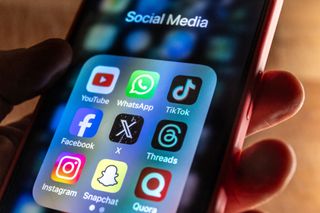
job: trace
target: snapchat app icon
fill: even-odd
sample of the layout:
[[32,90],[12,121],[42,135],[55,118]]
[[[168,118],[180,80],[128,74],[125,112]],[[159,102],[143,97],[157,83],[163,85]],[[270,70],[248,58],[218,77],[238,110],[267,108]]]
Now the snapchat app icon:
[[125,177],[127,170],[127,164],[124,162],[114,160],[104,159],[103,158],[98,164],[91,182],[91,185],[93,189],[106,192],[115,193],[119,191],[121,187]]

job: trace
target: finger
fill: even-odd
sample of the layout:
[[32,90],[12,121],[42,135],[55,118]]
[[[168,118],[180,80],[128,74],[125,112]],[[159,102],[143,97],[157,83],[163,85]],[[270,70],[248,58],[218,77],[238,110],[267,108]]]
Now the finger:
[[269,71],[264,74],[262,79],[261,86],[257,95],[254,101],[254,107],[250,123],[247,134],[249,135],[276,125],[281,122],[288,119],[298,112],[302,106],[304,101],[304,90],[302,85],[298,79],[289,72],[279,71]]
[[231,169],[226,181],[225,186],[228,199],[226,212],[239,212],[251,209],[261,203],[265,202],[287,185],[287,184],[294,174],[296,163],[295,155],[292,149],[283,142],[275,140],[264,140],[266,141],[259,142],[244,150],[234,168]]
[[31,114],[24,117],[18,121],[11,123],[5,126],[0,126],[0,135],[7,138],[8,139],[16,146],[21,140],[25,133],[25,132],[30,125],[32,120],[32,116]]
[[6,126],[1,126],[0,129],[0,165],[1,163],[0,170],[0,184],[2,180],[14,155],[15,153],[16,148],[18,144],[21,140],[24,134],[26,129],[28,128],[30,124],[32,119],[32,115],[29,115],[16,122],[10,124]]
[[264,213],[262,211],[256,210],[251,210],[243,212],[244,213]]
[[13,105],[20,103],[39,94],[40,93],[61,74],[71,61],[72,53],[70,46],[64,41],[60,39],[50,39],[45,41],[27,49],[21,49],[10,51],[1,51],[0,54],[0,120],[10,111]]
[[1,164],[0,169],[0,187],[4,176],[8,168],[8,166],[15,152],[15,148],[12,142],[7,137],[0,135],[0,160]]

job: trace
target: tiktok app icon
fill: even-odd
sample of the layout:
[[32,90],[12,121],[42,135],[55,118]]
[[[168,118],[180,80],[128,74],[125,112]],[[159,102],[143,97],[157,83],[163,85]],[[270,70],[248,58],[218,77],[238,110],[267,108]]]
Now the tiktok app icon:
[[81,108],[79,109],[78,109],[74,116],[71,124],[69,130],[70,134],[80,137],[84,137],[89,138],[94,137],[98,129],[103,116],[103,112],[100,110],[92,108]]
[[158,149],[169,151],[178,151],[182,146],[185,136],[187,129],[187,125],[184,123],[175,121],[165,120],[161,120],[157,126],[154,136],[153,135],[152,146],[153,148]]
[[198,97],[201,87],[202,83],[201,79],[197,77],[183,76],[176,76],[173,81],[170,88],[167,98],[169,102],[190,105],[195,103]]

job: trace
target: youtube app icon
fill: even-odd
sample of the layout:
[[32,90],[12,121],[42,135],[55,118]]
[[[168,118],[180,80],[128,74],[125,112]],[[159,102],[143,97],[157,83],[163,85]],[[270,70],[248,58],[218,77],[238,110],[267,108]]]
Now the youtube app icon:
[[96,73],[93,80],[92,84],[96,86],[107,87],[109,87],[111,84],[114,78],[114,75],[113,74],[103,73]]
[[117,67],[99,66],[98,66],[93,69],[86,88],[88,92],[103,94],[108,94],[112,92],[114,88],[119,75],[120,71]]

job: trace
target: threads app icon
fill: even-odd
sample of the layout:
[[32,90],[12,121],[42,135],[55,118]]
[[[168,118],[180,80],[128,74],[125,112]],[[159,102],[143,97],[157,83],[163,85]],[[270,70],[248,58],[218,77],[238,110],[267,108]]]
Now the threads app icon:
[[185,136],[187,129],[187,125],[184,123],[175,121],[165,120],[161,120],[157,126],[154,136],[153,135],[152,146],[153,148],[158,149],[169,151],[178,151],[182,146]]

